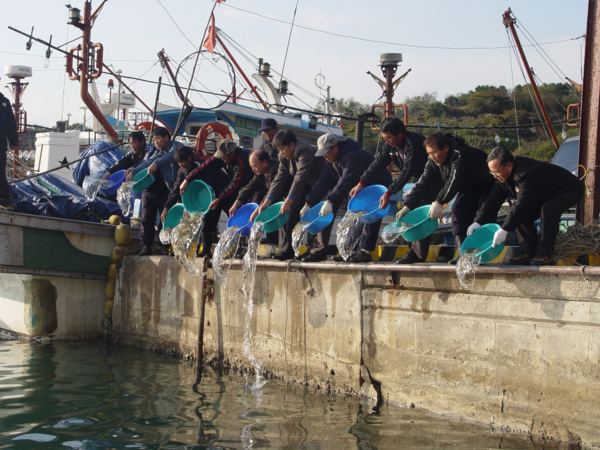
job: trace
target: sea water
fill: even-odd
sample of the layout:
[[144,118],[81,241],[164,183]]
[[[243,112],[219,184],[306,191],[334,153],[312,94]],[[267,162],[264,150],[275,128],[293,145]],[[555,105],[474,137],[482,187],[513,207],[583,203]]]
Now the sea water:
[[362,216],[367,213],[358,211],[347,211],[340,223],[337,229],[336,236],[336,243],[339,254],[347,261],[353,253],[353,251],[361,237],[365,224],[362,219]]
[[475,255],[485,250],[479,249],[467,249],[460,253],[456,266],[456,273],[460,286],[464,289],[470,289],[474,286],[475,278],[475,269],[480,265],[481,259],[481,255]]
[[90,175],[85,177],[82,184],[82,188],[84,192],[85,197],[89,200],[94,200],[102,188],[107,188],[113,186],[114,182]]
[[207,369],[199,374],[193,364],[168,355],[104,343],[59,343],[42,345],[16,341],[0,342],[0,448],[15,450],[192,450],[215,449],[389,449],[513,449],[532,450],[536,449],[525,434],[509,434],[497,432],[490,426],[482,426],[421,410],[388,406],[376,407],[373,403],[355,396],[332,394],[296,383],[272,379],[259,390],[251,390],[239,372]]
[[234,258],[237,252],[241,238],[239,226],[232,226],[224,231],[221,235],[220,239],[215,248],[212,260],[212,266],[215,278],[223,288],[225,288],[229,271]]
[[385,227],[382,231],[381,237],[384,242],[388,244],[395,244],[402,235],[405,232],[415,224],[402,223],[397,221],[389,224]]
[[117,202],[122,211],[125,217],[130,214],[132,206],[132,187],[135,183],[133,180],[128,182],[123,182],[117,191]]
[[170,238],[176,262],[184,267],[186,271],[196,278],[200,275],[200,269],[196,266],[197,247],[200,240],[201,233],[204,225],[205,214],[187,214],[181,220],[179,224],[171,231]]
[[310,227],[311,223],[309,222],[299,222],[294,228],[292,232],[292,247],[294,251],[295,257],[298,258],[302,243],[309,227]]

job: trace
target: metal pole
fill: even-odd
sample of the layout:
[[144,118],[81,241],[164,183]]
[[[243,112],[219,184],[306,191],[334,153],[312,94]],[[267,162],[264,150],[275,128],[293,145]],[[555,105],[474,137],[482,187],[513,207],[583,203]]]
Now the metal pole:
[[330,115],[331,113],[330,92],[330,86],[327,86],[326,93],[326,101],[325,105],[326,119],[326,123],[327,125],[331,125],[331,119]]
[[150,136],[149,138],[151,143],[152,141],[152,136],[154,129],[155,120],[157,108],[159,100],[160,93],[162,81],[162,76],[160,76],[158,81],[158,85],[157,90],[155,101],[153,112],[153,118],[151,124]]
[[364,123],[359,116],[359,120],[356,123],[355,136],[358,146],[362,148],[363,141]]
[[503,22],[506,27],[509,27],[514,39],[528,76],[541,110],[556,149],[560,146],[550,119],[532,73],[514,26],[515,20],[511,15],[511,9],[505,11],[503,15]]

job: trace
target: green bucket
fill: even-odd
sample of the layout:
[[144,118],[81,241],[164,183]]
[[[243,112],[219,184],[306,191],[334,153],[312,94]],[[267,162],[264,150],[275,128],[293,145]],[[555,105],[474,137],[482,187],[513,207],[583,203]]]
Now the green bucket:
[[208,211],[210,205],[215,198],[213,189],[206,183],[200,180],[196,180],[191,182],[182,197],[183,206],[190,214],[201,213]]
[[501,254],[504,249],[504,243],[492,248],[494,234],[502,227],[495,223],[490,223],[479,228],[470,236],[466,238],[461,247],[461,253],[462,253],[470,249],[479,249],[483,250],[475,254],[475,256],[481,256],[480,264],[485,264],[497,258]]
[[279,202],[272,205],[258,215],[253,223],[262,222],[264,227],[264,232],[269,233],[277,230],[287,223],[289,217],[289,213],[283,214],[282,216],[279,212],[284,202]]
[[131,188],[136,192],[141,192],[151,186],[155,180],[154,174],[148,174],[148,169],[146,168],[135,175],[132,180],[136,183]]
[[407,242],[414,242],[424,238],[430,235],[436,231],[438,227],[438,218],[432,219],[428,216],[430,205],[425,205],[410,212],[402,218],[399,222],[409,224],[413,224],[413,226],[407,229],[402,235]]
[[185,209],[182,204],[177,204],[170,208],[168,212],[163,225],[163,228],[175,228],[180,222],[183,217]]

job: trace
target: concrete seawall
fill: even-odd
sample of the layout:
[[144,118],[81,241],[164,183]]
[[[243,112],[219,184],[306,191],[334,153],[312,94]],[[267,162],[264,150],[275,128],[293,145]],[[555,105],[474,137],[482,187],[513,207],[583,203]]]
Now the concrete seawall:
[[[403,406],[414,406],[512,430],[529,431],[536,440],[550,439],[575,442],[579,436],[586,446],[600,447],[599,417],[600,413],[600,269],[561,268],[479,267],[474,287],[469,292],[460,288],[452,267],[437,265],[402,267],[392,264],[341,265],[333,263],[310,264],[258,261],[253,299],[254,312],[250,325],[253,354],[274,375],[327,388],[366,395]],[[202,279],[191,277],[169,257],[126,257],[119,277],[112,329],[121,342],[193,355],[196,351]],[[232,266],[226,289],[214,285],[212,271],[208,271],[204,340],[206,358],[246,366],[250,365],[244,346],[246,316],[240,266]]]

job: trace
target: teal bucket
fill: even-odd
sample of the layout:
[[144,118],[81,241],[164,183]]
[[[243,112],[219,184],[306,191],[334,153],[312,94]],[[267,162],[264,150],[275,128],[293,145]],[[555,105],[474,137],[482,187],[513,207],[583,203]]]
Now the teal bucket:
[[175,228],[180,222],[183,217],[185,209],[182,204],[177,204],[170,208],[168,212],[163,225],[163,228]]
[[284,202],[279,202],[272,205],[258,215],[253,223],[263,222],[264,232],[269,233],[277,230],[287,223],[289,217],[289,213],[283,214],[282,216],[279,212]]
[[487,263],[497,258],[501,254],[504,249],[504,243],[492,248],[494,234],[502,227],[494,222],[490,224],[484,225],[479,228],[470,236],[466,238],[461,247],[461,253],[462,253],[470,249],[481,249],[482,251],[475,254],[475,256],[480,256],[481,258],[480,263],[483,264]]
[[141,192],[151,186],[155,180],[154,174],[148,174],[148,169],[146,168],[135,175],[132,180],[136,183],[131,188],[136,192]]
[[414,242],[424,238],[430,235],[436,231],[438,227],[438,218],[432,219],[428,216],[430,205],[425,205],[410,212],[397,222],[401,222],[399,223],[413,224],[413,226],[407,229],[402,235],[407,242]]
[[182,202],[185,210],[192,214],[201,213],[205,213],[214,199],[214,193],[212,188],[204,182],[200,180],[193,180],[189,185],[182,197]]

